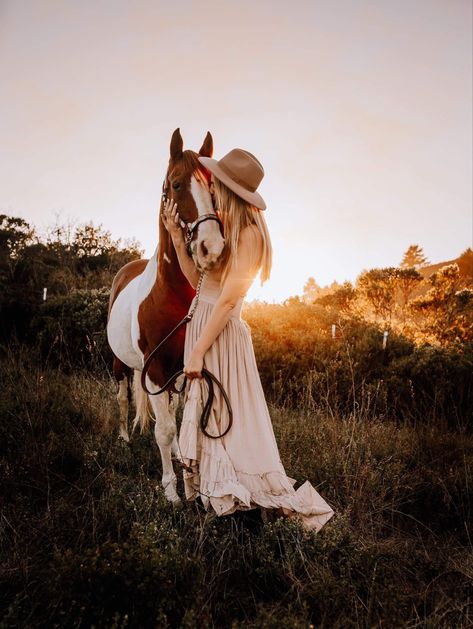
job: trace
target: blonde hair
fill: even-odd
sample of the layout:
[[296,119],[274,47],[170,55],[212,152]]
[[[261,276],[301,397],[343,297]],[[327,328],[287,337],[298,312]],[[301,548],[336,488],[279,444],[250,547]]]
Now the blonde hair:
[[261,255],[257,257],[259,249],[256,238],[256,234],[252,233],[255,245],[250,248],[254,255],[251,266],[252,272],[255,276],[260,269],[260,286],[269,279],[272,265],[272,244],[264,215],[264,211],[246,202],[221,181],[214,176],[215,197],[218,215],[223,224],[224,230],[225,243],[220,265],[222,269],[220,284],[222,286],[236,259],[236,254],[240,232],[245,227],[252,224],[256,226],[262,237],[262,250]]

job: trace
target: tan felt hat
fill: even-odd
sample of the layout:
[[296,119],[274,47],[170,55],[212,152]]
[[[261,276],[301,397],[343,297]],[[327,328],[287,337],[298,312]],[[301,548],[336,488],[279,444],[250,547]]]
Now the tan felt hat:
[[264,171],[263,167],[256,157],[249,152],[239,148],[235,148],[228,153],[218,161],[208,157],[198,157],[199,161],[230,189],[247,202],[263,210],[266,210],[266,204],[262,197],[256,190],[264,175]]

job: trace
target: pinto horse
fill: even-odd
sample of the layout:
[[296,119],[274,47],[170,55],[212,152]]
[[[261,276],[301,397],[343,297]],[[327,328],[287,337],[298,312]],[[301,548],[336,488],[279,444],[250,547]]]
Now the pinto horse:
[[[182,272],[171,237],[161,219],[166,195],[178,204],[180,220],[188,227],[189,251],[199,272],[209,270],[216,265],[223,250],[224,241],[219,220],[215,213],[209,188],[208,174],[198,160],[198,156],[213,157],[213,140],[209,131],[198,153],[184,149],[180,129],[175,129],[170,144],[170,158],[160,205],[158,246],[150,260],[132,261],[120,269],[113,280],[110,298],[107,331],[108,341],[114,355],[113,372],[118,384],[118,398],[120,410],[120,437],[129,442],[127,422],[132,378],[134,385],[136,412],[132,430],[140,423],[142,432],[147,425],[151,406],[155,422],[154,433],[162,458],[162,483],[167,499],[177,506],[181,504],[176,489],[176,477],[172,463],[172,454],[176,455],[178,447],[173,393],[148,396],[141,386],[141,371],[148,356],[158,344],[186,315],[196,291]],[[163,346],[151,364],[146,377],[146,388],[152,392],[159,390],[172,375],[183,368],[183,356],[186,326],[181,326]],[[207,220],[215,216],[216,220]]]

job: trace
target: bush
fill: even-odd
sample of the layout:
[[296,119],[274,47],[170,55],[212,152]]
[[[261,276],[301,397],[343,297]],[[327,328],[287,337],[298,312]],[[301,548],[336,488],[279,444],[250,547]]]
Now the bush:
[[386,370],[385,381],[389,402],[393,411],[393,415],[425,421],[429,423],[443,421],[447,427],[455,429],[472,428],[473,398],[473,343],[446,348],[426,345],[415,348],[410,354],[398,357],[391,362]]
[[336,338],[332,339],[331,328],[333,321],[322,306],[294,302],[284,305],[255,304],[247,306],[243,315],[251,327],[257,363],[265,391],[276,404],[284,403],[296,407],[324,408],[334,413],[357,413],[363,416],[378,415],[394,419],[413,421],[442,421],[453,427],[472,427],[473,357],[473,343],[458,344],[445,348],[424,345],[419,347],[403,336],[390,331],[385,351],[383,348],[383,330],[375,325],[354,317],[341,317],[336,320]]
[[106,329],[109,295],[109,289],[95,289],[91,290],[73,290],[69,295],[54,297],[44,303],[32,324],[32,335],[40,349],[43,360],[47,360],[48,364],[55,366],[60,366],[64,369],[77,367],[100,368],[111,364],[112,356],[106,337]]

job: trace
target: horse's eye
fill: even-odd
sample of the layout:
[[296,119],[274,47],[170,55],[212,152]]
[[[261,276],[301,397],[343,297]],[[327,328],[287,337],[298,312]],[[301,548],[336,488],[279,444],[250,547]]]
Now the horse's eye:
[[179,190],[181,186],[180,182],[173,182],[172,186],[174,190]]

